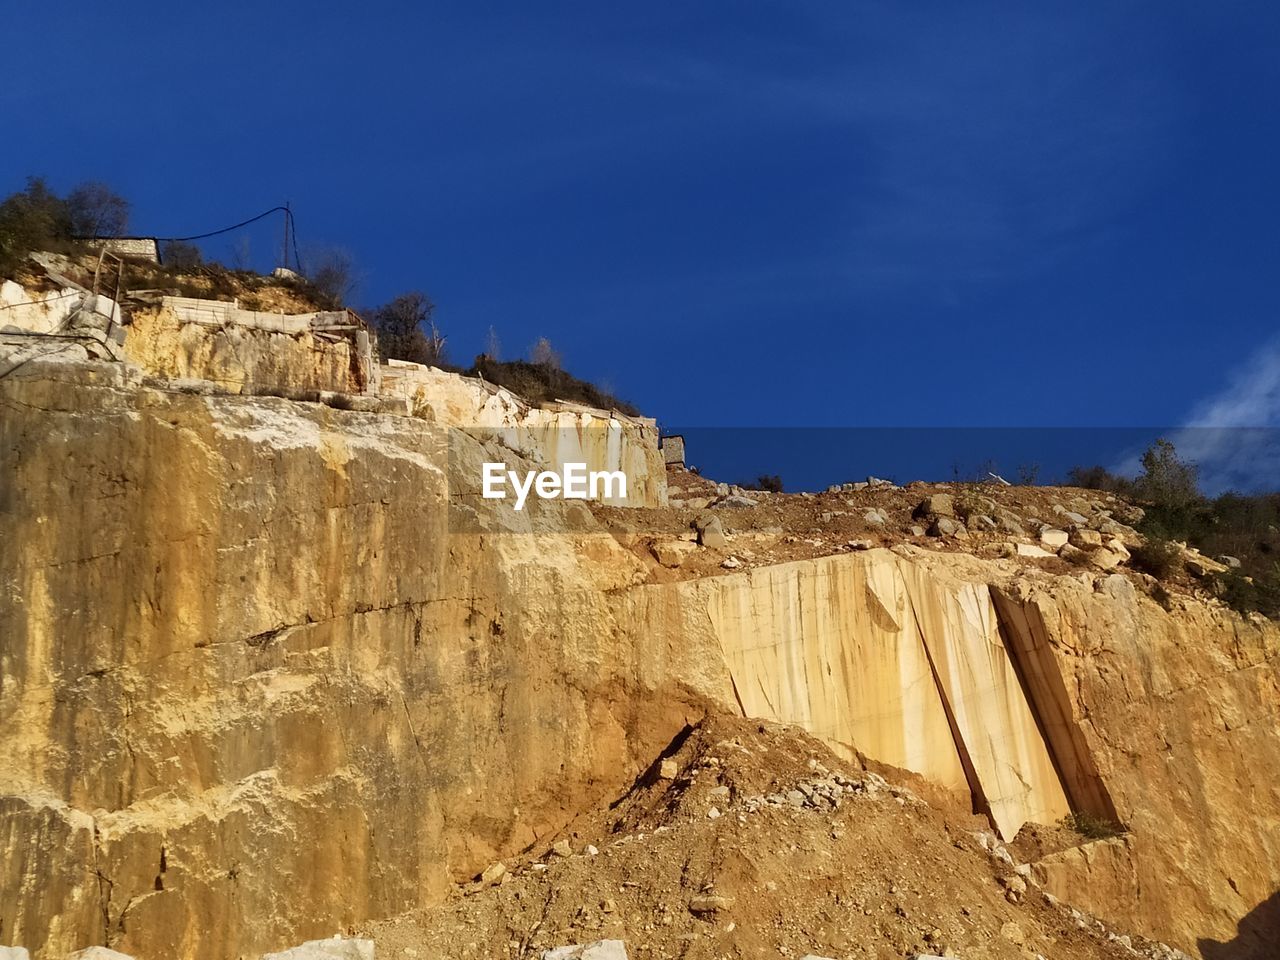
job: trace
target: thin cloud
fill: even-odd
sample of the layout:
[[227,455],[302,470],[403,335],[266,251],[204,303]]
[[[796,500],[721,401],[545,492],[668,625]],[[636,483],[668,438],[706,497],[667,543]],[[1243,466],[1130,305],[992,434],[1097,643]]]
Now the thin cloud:
[[[1201,488],[1211,496],[1229,490],[1252,491],[1275,488],[1280,475],[1280,404],[1280,337],[1264,346],[1229,375],[1227,385],[1217,393],[1202,400],[1193,409],[1184,426],[1169,435],[1182,458],[1199,465]],[[1122,470],[1136,472],[1136,457],[1122,464]]]

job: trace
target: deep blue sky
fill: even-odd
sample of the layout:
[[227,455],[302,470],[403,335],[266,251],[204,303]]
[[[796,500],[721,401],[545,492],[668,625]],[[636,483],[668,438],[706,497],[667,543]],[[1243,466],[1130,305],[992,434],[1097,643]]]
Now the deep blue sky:
[[[668,425],[1175,425],[1195,418],[1271,356],[1280,299],[1280,3],[850,3],[753,2],[465,4],[125,3],[74,5],[56,28],[36,5],[8,12],[0,186],[16,190],[27,173],[45,173],[59,189],[85,178],[102,178],[134,201],[134,231],[168,236],[213,229],[291,199],[303,246],[343,245],[362,266],[361,304],[420,286],[434,298],[455,359],[469,360],[493,324],[510,357],[543,333],[559,346],[571,371],[604,382]],[[1265,367],[1260,401],[1239,415],[1252,422],[1275,418],[1274,370]],[[268,266],[275,227],[252,234],[258,265]]]

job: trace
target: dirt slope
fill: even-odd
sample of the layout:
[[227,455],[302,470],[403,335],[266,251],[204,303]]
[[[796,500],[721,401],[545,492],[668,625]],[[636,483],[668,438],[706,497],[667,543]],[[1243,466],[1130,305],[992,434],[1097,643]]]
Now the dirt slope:
[[799,731],[736,718],[713,717],[690,729],[619,801],[580,817],[558,840],[568,857],[542,844],[456,892],[448,902],[424,911],[365,927],[383,957],[527,957],[558,945],[622,938],[632,957],[740,958],[818,956],[886,960],[924,953],[971,958],[1082,960],[1142,956],[1177,957],[1164,946],[1123,940],[1029,886],[977,818],[939,809],[868,771],[844,766],[822,744]]

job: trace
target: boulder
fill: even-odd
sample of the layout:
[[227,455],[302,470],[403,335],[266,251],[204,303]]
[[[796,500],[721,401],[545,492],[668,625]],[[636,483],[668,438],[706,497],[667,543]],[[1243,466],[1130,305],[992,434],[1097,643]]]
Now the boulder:
[[983,532],[989,532],[997,529],[996,521],[989,516],[982,514],[972,514],[968,519],[967,524],[969,530]]
[[1041,528],[1040,535],[1040,541],[1046,547],[1055,550],[1068,543],[1069,537],[1066,531],[1050,527]]
[[700,517],[694,522],[698,533],[698,541],[702,546],[712,548],[722,548],[727,545],[727,541],[720,518],[715,516]]
[[697,914],[712,913],[727,909],[733,905],[735,898],[715,895],[702,895],[691,898],[688,905],[690,911]]
[[25,947],[17,946],[0,946],[0,960],[29,960],[29,952]]
[[957,521],[949,517],[943,516],[935,519],[929,528],[928,532],[930,536],[938,537],[951,536],[956,536],[958,531],[963,529]]
[[758,501],[742,495],[736,494],[725,496],[711,505],[716,508],[750,508],[758,505]]
[[1060,547],[1057,554],[1059,558],[1072,563],[1082,563],[1088,555],[1085,551],[1069,543]]
[[1121,564],[1122,558],[1119,554],[1105,547],[1100,547],[1089,554],[1089,561],[1091,565],[1101,570],[1106,571],[1112,570]]
[[1233,569],[1237,569],[1241,567],[1241,561],[1236,557],[1228,555],[1221,555],[1217,557],[1218,561],[1227,567]]
[[[134,960],[130,955],[99,945],[95,945],[70,954],[67,960]],[[0,957],[4,960],[13,960],[13,958],[5,958],[4,949],[0,947]],[[21,948],[16,948],[21,950],[25,957],[26,951]]]
[[1055,556],[1055,554],[1036,544],[1022,543],[1017,543],[1016,548],[1017,556],[1032,558],[1049,558]]
[[1092,549],[1103,546],[1103,535],[1097,531],[1085,528],[1073,530],[1069,537],[1070,544],[1081,549]]
[[1014,536],[1024,536],[1026,532],[1024,526],[1016,516],[1007,512],[1000,512],[997,516],[997,521],[999,529]]
[[1201,578],[1217,573],[1224,573],[1229,567],[1203,556],[1197,551],[1189,549],[1184,552],[1183,560],[1186,568],[1193,576]]
[[930,519],[942,517],[951,518],[955,516],[954,498],[948,494],[936,494],[924,499],[914,510],[912,516],[917,519]]
[[673,780],[678,774],[678,764],[674,759],[666,758],[660,762],[658,774],[660,779],[669,780]]
[[879,508],[875,508],[865,512],[863,516],[864,520],[868,523],[875,526],[884,526],[888,521],[888,517],[885,511]]
[[623,940],[607,939],[584,945],[571,945],[554,948],[543,951],[541,960],[628,960]]
[[1067,510],[1062,514],[1063,518],[1070,523],[1079,526],[1087,526],[1089,522],[1088,518],[1078,512]]
[[486,868],[483,872],[480,877],[481,882],[486,885],[492,885],[501,882],[507,872],[507,868],[503,862],[499,861]]
[[371,939],[345,938],[339,935],[328,939],[309,941],[293,948],[278,952],[264,954],[261,960],[374,960],[374,943]]
[[650,550],[659,563],[668,568],[678,568],[690,554],[696,551],[697,547],[688,541],[677,541],[666,540],[653,543]]
[[572,856],[573,851],[569,839],[562,839],[553,844],[552,851],[559,856],[566,858]]

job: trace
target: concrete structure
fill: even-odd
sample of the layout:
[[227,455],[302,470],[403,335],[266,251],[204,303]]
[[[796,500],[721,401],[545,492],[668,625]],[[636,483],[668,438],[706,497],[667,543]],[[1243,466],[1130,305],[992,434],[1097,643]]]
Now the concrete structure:
[[95,250],[104,249],[109,253],[128,259],[149,261],[156,264],[161,263],[157,239],[152,237],[113,237],[85,239],[83,243]]
[[681,466],[685,466],[685,453],[684,438],[679,435],[662,436],[660,446],[664,464]]

